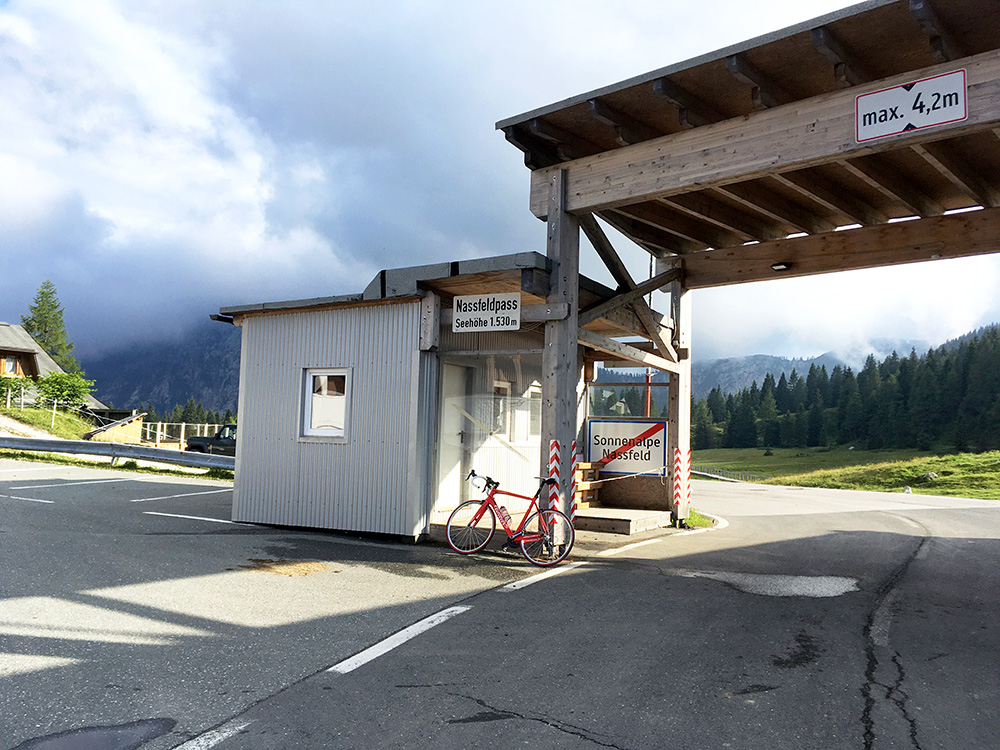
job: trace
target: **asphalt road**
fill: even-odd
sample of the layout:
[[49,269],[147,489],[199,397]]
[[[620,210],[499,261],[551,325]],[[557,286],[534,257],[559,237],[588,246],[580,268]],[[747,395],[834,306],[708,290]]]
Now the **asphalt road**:
[[195,480],[164,481],[100,471],[0,462],[0,563],[7,572],[0,593],[0,747],[66,750],[103,732],[104,747],[163,749],[507,747],[718,748],[976,748],[997,746],[1000,690],[998,611],[1000,504],[973,500],[695,483],[695,506],[728,522],[712,532],[654,535],[633,539],[588,535],[560,574],[540,579],[517,557],[460,558],[435,545],[405,546],[326,534],[226,524],[227,485]]

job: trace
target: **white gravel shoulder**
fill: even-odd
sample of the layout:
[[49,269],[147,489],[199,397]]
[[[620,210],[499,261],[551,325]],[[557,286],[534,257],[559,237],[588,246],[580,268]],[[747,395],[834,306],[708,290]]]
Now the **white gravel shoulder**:
[[54,436],[47,432],[22,423],[3,415],[0,415],[0,437],[52,438]]

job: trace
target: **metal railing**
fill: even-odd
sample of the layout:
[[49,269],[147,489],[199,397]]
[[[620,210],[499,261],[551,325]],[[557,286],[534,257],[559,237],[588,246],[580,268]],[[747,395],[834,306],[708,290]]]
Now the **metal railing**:
[[142,439],[144,443],[148,443],[158,446],[162,443],[179,443],[183,447],[188,437],[200,436],[214,436],[222,425],[213,424],[180,423],[158,422],[144,422],[142,426]]
[[235,470],[235,458],[230,456],[215,455],[135,445],[129,445],[117,443],[102,443],[87,441],[9,437],[0,437],[0,448],[37,452],[104,456],[113,459],[141,460],[192,467]]
[[691,465],[691,473],[721,480],[735,482],[752,482],[768,480],[770,477],[751,473],[727,470],[704,466]]

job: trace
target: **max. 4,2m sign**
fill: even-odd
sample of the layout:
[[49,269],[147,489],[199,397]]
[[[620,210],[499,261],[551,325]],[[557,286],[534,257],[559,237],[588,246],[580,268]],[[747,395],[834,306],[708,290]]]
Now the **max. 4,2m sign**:
[[966,71],[959,70],[858,96],[856,100],[856,141],[860,143],[886,137],[908,131],[964,120],[968,117]]
[[593,419],[588,421],[588,461],[602,464],[601,473],[640,474],[665,476],[667,472],[666,422],[653,420],[601,420]]

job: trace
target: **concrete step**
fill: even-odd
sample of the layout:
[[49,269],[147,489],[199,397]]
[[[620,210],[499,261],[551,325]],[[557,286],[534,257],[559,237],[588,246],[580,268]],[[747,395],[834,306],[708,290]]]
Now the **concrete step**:
[[577,509],[574,525],[575,529],[629,535],[669,526],[671,522],[671,515],[670,511],[625,509],[621,508],[594,507],[590,508]]

